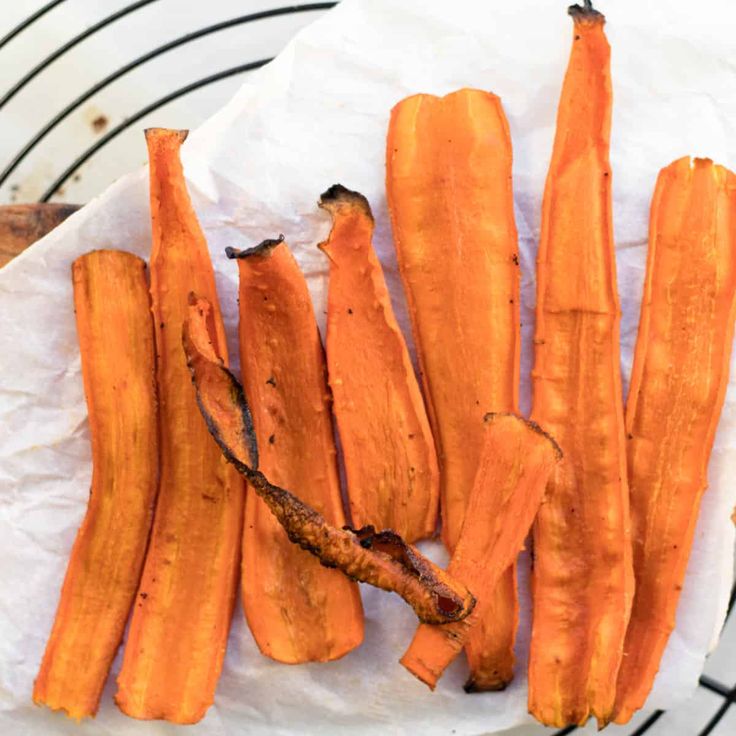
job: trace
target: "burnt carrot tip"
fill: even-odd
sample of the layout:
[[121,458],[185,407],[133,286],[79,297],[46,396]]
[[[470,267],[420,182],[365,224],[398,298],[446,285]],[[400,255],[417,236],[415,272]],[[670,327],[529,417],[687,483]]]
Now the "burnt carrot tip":
[[154,127],[152,128],[148,128],[144,130],[144,134],[147,140],[162,136],[173,136],[178,137],[180,143],[184,142],[188,136],[190,130],[184,129],[171,129]]
[[268,256],[273,249],[285,241],[284,234],[280,234],[278,238],[272,239],[266,239],[257,245],[250,248],[241,250],[233,247],[226,247],[225,252],[228,259],[244,259],[253,256]]
[[488,423],[499,417],[513,417],[521,421],[531,430],[544,437],[550,442],[552,446],[558,461],[562,459],[564,454],[561,448],[553,436],[545,430],[536,422],[530,419],[525,418],[512,412],[489,412],[484,415],[483,419],[484,423]]
[[371,220],[373,219],[372,212],[368,201],[366,197],[357,191],[351,190],[338,183],[331,186],[321,195],[318,204],[321,208],[326,209],[343,204],[360,207]]
[[593,21],[594,22],[605,22],[605,16],[601,13],[593,8],[591,0],[584,0],[583,6],[576,4],[568,7],[568,14],[577,22]]
[[463,690],[468,694],[488,692],[499,692],[505,690],[510,683],[510,681],[502,680],[492,688],[480,686],[476,683],[475,679],[471,677],[463,686]]

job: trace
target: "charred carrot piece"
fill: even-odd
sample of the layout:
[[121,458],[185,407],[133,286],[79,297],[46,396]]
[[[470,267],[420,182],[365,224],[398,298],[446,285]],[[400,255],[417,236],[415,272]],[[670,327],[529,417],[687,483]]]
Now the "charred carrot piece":
[[94,717],[137,590],[150,529],[157,488],[158,448],[154,342],[145,261],[127,252],[101,250],[83,255],[72,264],[75,309],[92,449],[93,474],[87,511],[73,546],[54,624],[34,687],[33,698],[36,703],[63,710],[70,718]]
[[254,469],[256,459],[256,443],[248,405],[241,386],[220,360],[208,322],[209,303],[202,298],[193,300],[183,339],[184,345],[202,413],[212,434],[225,456],[247,479],[252,490],[284,529],[289,540],[317,557],[325,567],[337,568],[351,578],[400,595],[414,610],[421,622],[440,623],[462,620],[471,613],[476,601],[465,586],[452,578],[391,531],[377,532],[371,527],[356,530],[331,526],[322,515],[288,491],[271,483],[262,472]]
[[153,241],[151,260],[151,288],[156,342],[161,431],[161,469],[155,519],[138,596],[131,621],[115,700],[124,713],[140,719],[163,719],[177,723],[194,723],[201,719],[212,702],[221,669],[235,599],[243,513],[243,483],[234,470],[224,461],[198,410],[181,344],[182,326],[188,310],[188,293],[195,288],[212,302],[211,322],[221,355],[226,359],[225,339],[207,245],[187,193],[179,153],[186,132],[152,128],[146,132],[149,155]]
[[328,240],[318,246],[328,255],[330,264],[326,348],[329,379],[345,464],[352,521],[357,526],[372,525],[393,530],[410,542],[433,535],[437,521],[439,485],[439,474],[433,439],[422,397],[407,348],[394,314],[381,266],[372,247],[374,223],[369,204],[362,195],[335,184],[321,196],[320,206],[332,214],[333,224]]
[[542,500],[550,474],[561,457],[561,451],[552,438],[537,425],[512,414],[488,414],[485,420],[485,435],[483,449],[460,538],[447,570],[450,575],[467,586],[478,600],[474,611],[464,621],[437,626],[421,624],[400,663],[432,689],[447,667],[465,644],[472,675],[465,688],[468,693],[492,689],[496,682],[495,663],[485,661],[482,645],[486,637],[485,631],[475,637],[478,627],[489,625],[488,610],[498,581],[518,556]]
[[676,610],[690,552],[701,499],[707,485],[707,466],[728,382],[736,303],[736,174],[708,160],[684,157],[660,171],[651,207],[648,261],[630,390],[625,410],[636,588],[631,618],[624,647],[625,655],[618,677],[615,720],[623,724],[645,703],[675,621]]
[[533,622],[529,669],[529,711],[542,723],[554,726],[583,723],[593,714],[602,727],[610,719],[633,591],[633,580],[619,354],[619,307],[612,228],[609,148],[611,103],[610,50],[603,29],[604,17],[589,7],[572,6],[574,41],[558,109],[557,130],[544,196],[537,270],[537,314],[533,379],[533,417],[557,439],[566,457],[551,476],[548,501],[540,509],[534,531]]
[[[483,442],[482,419],[487,411],[518,411],[519,345],[520,341],[518,256],[511,181],[512,151],[508,126],[499,97],[481,90],[463,89],[441,98],[422,94],[402,100],[392,111],[387,142],[387,194],[399,267],[407,298],[440,468],[442,536],[450,551],[455,549],[462,525],[468,496],[473,485]],[[516,576],[513,566],[499,581],[484,648],[498,670],[496,689],[503,688],[513,675],[513,649],[517,620]]]
[[[248,251],[228,250],[228,256],[237,259],[239,270],[240,346],[243,383],[252,408],[255,433],[259,448],[259,469],[277,485],[299,488],[304,501],[321,513],[330,524],[341,527],[345,524],[341,497],[323,349],[306,281],[284,241],[271,239]],[[264,501],[249,487],[243,543],[242,586],[243,605],[248,624],[262,654],[286,663],[334,660],[360,645],[363,638],[363,611],[358,587],[338,571],[321,566],[320,561],[292,544]]]

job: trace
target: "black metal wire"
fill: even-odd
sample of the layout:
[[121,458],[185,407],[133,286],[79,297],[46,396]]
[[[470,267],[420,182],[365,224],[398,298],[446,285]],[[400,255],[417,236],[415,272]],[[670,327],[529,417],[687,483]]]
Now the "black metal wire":
[[732,700],[726,700],[719,708],[703,729],[699,732],[698,736],[708,736],[718,724],[732,704]]
[[39,142],[43,139],[66,118],[94,95],[129,72],[147,62],[169,51],[203,37],[233,27],[277,16],[329,9],[335,6],[337,2],[320,2],[297,5],[286,6],[240,16],[202,28],[179,37],[138,57],[98,82],[83,93],[62,110],[31,139],[8,164],[0,175],[0,187],[8,178]]
[[138,111],[110,131],[89,148],[70,165],[62,173],[43,194],[39,201],[47,202],[62,185],[73,175],[75,171],[115,137],[146,115],[168,103],[188,93],[212,83],[242,73],[260,68],[272,60],[268,58],[236,66],[198,80],[170,93]]
[[699,680],[699,684],[706,689],[725,698],[731,697],[731,693],[729,687],[718,681],[706,675],[702,675]]
[[4,107],[18,92],[47,67],[71,49],[100,30],[127,15],[158,0],[138,0],[124,7],[91,26],[58,48],[33,68],[6,92],[0,100],[0,110]]
[[630,736],[641,736],[646,733],[657,720],[663,715],[664,715],[664,711],[660,710],[656,710],[637,728],[631,732]]
[[736,583],[732,589],[727,608],[727,619],[733,610],[736,603]]
[[573,725],[574,726],[569,726],[562,729],[556,732],[553,736],[566,736],[571,733],[577,730],[578,727]]
[[24,31],[44,15],[57,6],[66,1],[64,0],[52,0],[23,20],[0,39],[0,50],[9,42],[20,33]]

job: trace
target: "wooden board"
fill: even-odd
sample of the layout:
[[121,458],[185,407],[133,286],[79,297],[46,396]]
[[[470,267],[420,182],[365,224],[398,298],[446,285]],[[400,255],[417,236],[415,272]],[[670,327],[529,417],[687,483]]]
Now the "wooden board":
[[48,203],[38,204],[0,205],[0,268],[33,243],[45,235],[79,209],[81,205]]

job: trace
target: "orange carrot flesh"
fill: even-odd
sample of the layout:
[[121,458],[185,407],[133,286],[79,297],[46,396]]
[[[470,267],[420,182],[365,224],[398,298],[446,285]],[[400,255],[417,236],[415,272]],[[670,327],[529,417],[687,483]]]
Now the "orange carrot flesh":
[[[520,329],[519,324],[519,272],[511,179],[512,151],[508,125],[498,96],[478,90],[463,89],[446,96],[418,95],[402,100],[392,111],[387,140],[387,194],[400,273],[405,289],[440,468],[442,537],[451,552],[457,543],[483,444],[482,418],[487,411],[517,411],[518,402]],[[512,678],[514,637],[517,625],[516,576],[513,566],[500,580],[493,604],[494,620],[483,648],[496,660],[499,689]]]
[[124,628],[136,594],[152,520],[157,487],[158,447],[154,342],[145,262],[132,254],[116,251],[93,251],[73,261],[74,300],[92,448],[93,475],[87,511],[72,550],[53,627],[33,690],[34,702],[65,711],[71,719],[95,716],[112,661],[123,637]]
[[390,528],[409,542],[430,536],[435,530],[438,510],[439,476],[433,438],[419,387],[407,348],[394,314],[382,270],[371,244],[374,223],[369,204],[362,195],[336,184],[321,197],[320,205],[332,214],[333,224],[329,239],[320,245],[330,261],[326,347],[329,378],[345,464],[353,526],[373,525],[380,529]]
[[255,469],[258,457],[250,410],[241,386],[221,361],[213,344],[216,340],[208,324],[209,304],[206,299],[195,298],[190,306],[190,313],[183,335],[183,343],[198,398],[198,404],[210,431],[224,455],[249,482],[250,486],[285,531],[290,542],[318,558],[325,567],[339,569],[350,578],[399,595],[412,607],[420,621],[436,624],[462,620],[472,612],[476,601],[464,585],[455,580],[392,531],[377,532],[371,527],[356,530],[331,526],[324,517],[289,491],[272,484],[263,473]]
[[486,659],[483,644],[487,637],[486,631],[474,638],[478,626],[492,625],[488,615],[488,606],[493,603],[497,584],[519,554],[543,498],[548,480],[561,455],[556,443],[536,425],[512,414],[490,414],[486,417],[483,449],[460,538],[447,570],[448,574],[466,585],[477,599],[475,610],[464,621],[436,626],[421,624],[400,663],[433,689],[445,669],[465,644],[472,675],[464,688],[469,692],[496,689],[497,675],[494,669],[495,661]]
[[533,418],[555,436],[566,456],[551,478],[548,502],[541,506],[534,529],[533,624],[529,667],[529,711],[542,723],[556,727],[584,723],[591,714],[604,726],[610,718],[633,591],[619,352],[619,310],[612,229],[609,148],[611,102],[610,51],[603,29],[603,15],[573,5],[574,41],[558,109],[557,130],[545,192],[538,259],[537,314],[533,379]]
[[163,719],[177,723],[194,723],[201,719],[212,702],[223,661],[235,597],[243,515],[243,482],[223,458],[198,409],[181,342],[190,290],[206,296],[213,305],[212,320],[219,348],[226,360],[224,331],[217,302],[214,274],[203,232],[198,223],[186,189],[179,152],[186,133],[157,129],[146,131],[150,168],[153,245],[151,260],[151,288],[156,341],[161,430],[161,467],[158,499],[151,539],[118,679],[117,705],[128,715],[143,719]]
[[707,466],[728,382],[736,303],[736,174],[703,158],[691,161],[686,156],[660,171],[651,209],[648,263],[630,390],[626,410],[626,424],[636,591],[624,648],[625,655],[618,677],[615,720],[623,724],[645,703],[675,621],[675,615],[690,552],[702,494],[707,486]]
[[[259,469],[277,486],[299,488],[302,500],[323,515],[329,524],[342,528],[345,521],[341,498],[323,348],[306,282],[286,243],[268,240],[259,247],[243,252],[228,251],[229,256],[239,258],[240,349],[243,383],[251,408],[259,454]],[[262,499],[249,487],[243,543],[242,587],[243,605],[250,628],[262,654],[286,663],[334,660],[360,645],[363,638],[363,613],[358,586],[336,570],[327,569],[309,553],[293,545]]]

